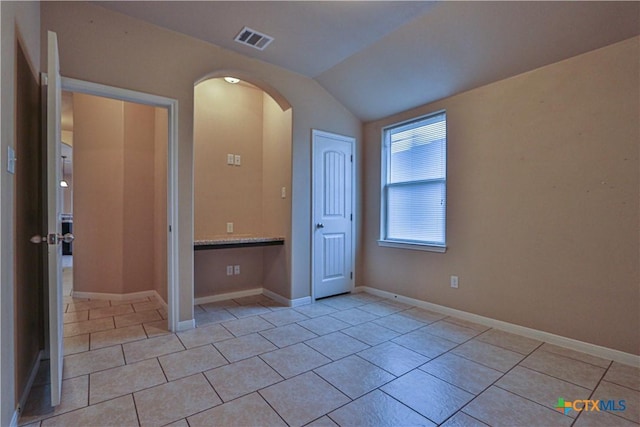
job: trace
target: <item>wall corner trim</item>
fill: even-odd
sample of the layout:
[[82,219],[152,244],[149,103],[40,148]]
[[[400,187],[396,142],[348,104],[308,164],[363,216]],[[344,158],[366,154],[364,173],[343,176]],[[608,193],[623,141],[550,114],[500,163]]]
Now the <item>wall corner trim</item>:
[[195,319],[188,319],[190,320],[180,321],[178,322],[177,329],[175,332],[180,332],[196,328]]
[[628,365],[635,366],[640,366],[640,356],[601,346],[518,325],[467,312],[385,291],[366,286],[357,286],[354,291],[369,293],[373,295],[394,300],[449,316],[454,316],[462,319],[523,336],[589,354],[598,357],[611,360]]
[[305,297],[292,300],[291,301],[290,307],[296,307],[305,305],[313,303],[312,302],[312,300],[310,296]]
[[271,299],[275,301],[288,307],[292,307],[292,301],[282,296],[267,289],[262,288],[262,294]]
[[296,307],[312,303],[311,302],[311,297],[309,296],[295,299],[291,300],[284,297],[267,289],[263,289],[262,294],[273,300],[289,307]]

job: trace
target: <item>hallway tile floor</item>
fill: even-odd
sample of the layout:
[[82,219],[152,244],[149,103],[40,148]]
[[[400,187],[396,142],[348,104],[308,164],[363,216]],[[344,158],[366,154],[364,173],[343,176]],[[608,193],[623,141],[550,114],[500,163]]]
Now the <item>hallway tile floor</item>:
[[[129,301],[90,301],[66,297],[64,378],[61,405],[53,409],[48,405],[49,388],[44,361],[18,424],[34,426],[305,426],[400,426],[405,425],[484,426],[638,426],[640,415],[640,369],[366,294],[362,293],[334,297],[296,308],[282,307],[262,295],[195,306],[196,329],[173,334],[166,331],[166,312],[158,302],[148,299]],[[558,399],[570,400],[598,400],[616,403],[605,411],[558,411]]]

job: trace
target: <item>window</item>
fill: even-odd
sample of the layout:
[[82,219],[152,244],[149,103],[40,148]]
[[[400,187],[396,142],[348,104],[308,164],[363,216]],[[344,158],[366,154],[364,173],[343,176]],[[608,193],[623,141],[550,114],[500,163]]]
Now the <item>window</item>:
[[382,246],[401,247],[442,252],[446,250],[446,112],[439,112],[434,114],[388,127],[383,129],[382,202],[381,239],[378,243]]

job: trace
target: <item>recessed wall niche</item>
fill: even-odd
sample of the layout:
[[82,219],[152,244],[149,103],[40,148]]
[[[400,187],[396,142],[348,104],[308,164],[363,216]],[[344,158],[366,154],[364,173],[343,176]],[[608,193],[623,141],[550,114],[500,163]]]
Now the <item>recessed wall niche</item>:
[[[271,96],[258,87],[244,81],[232,85],[221,78],[214,78],[196,84],[194,94],[194,241],[236,237],[283,236],[287,247],[291,228],[291,155],[292,113],[290,108],[284,112]],[[289,294],[289,289],[277,289],[288,284],[286,266],[286,248],[280,247],[222,249],[195,251],[195,282],[194,293],[196,298],[263,287],[283,295]],[[225,267],[230,264],[241,266],[240,275],[227,276]],[[233,223],[233,232],[228,231],[229,223]]]

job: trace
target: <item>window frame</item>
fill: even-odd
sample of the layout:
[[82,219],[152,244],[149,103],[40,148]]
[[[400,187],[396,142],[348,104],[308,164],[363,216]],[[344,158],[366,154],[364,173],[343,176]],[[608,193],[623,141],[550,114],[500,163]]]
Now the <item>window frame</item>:
[[[385,126],[381,130],[381,188],[380,195],[381,199],[380,208],[380,236],[377,242],[379,246],[386,247],[444,253],[447,249],[447,201],[448,191],[447,187],[448,177],[448,122],[446,110],[443,109],[423,115]],[[399,240],[387,238],[388,196],[389,187],[394,187],[406,185],[411,185],[415,183],[429,182],[444,182],[444,222],[443,226],[444,238],[444,243],[431,242],[415,240]],[[424,180],[418,179],[406,182],[398,183],[389,183],[390,179],[391,147],[390,140],[386,136],[388,131],[408,126],[413,123],[417,123],[442,114],[444,114],[445,128],[445,148],[444,177],[440,178]]]

